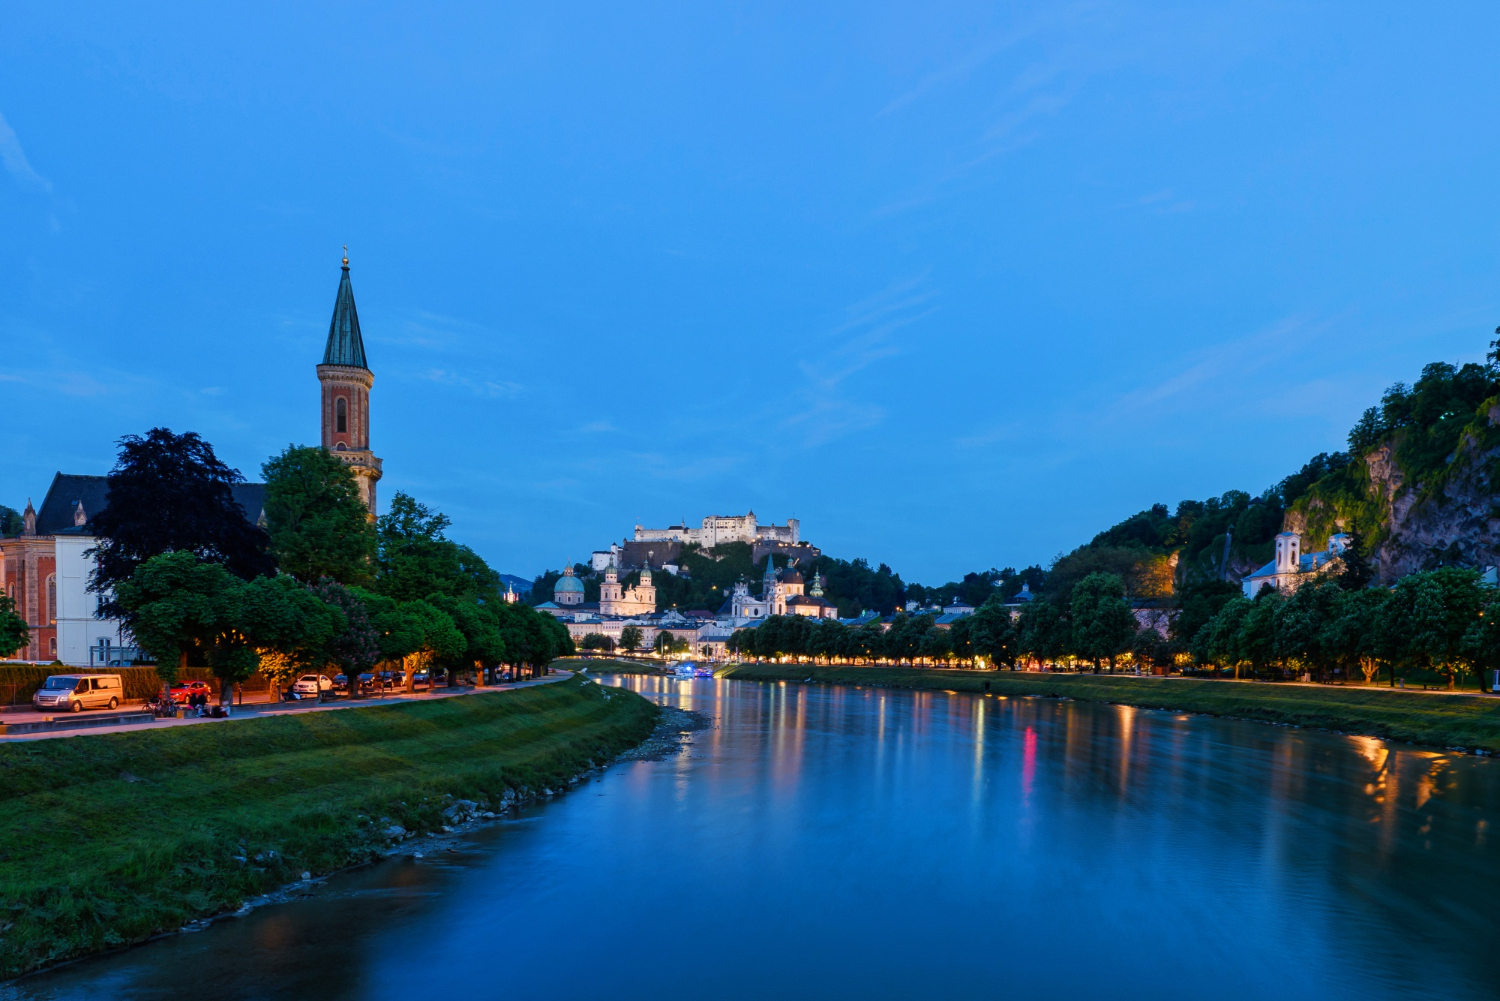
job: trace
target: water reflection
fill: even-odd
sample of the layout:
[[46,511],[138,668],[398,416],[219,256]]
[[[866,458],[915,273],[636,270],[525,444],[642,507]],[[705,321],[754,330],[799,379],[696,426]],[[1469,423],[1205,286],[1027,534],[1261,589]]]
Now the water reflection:
[[673,760],[624,764],[568,796],[474,837],[463,853],[390,863],[339,878],[315,898],[21,983],[17,998],[196,998],[657,997],[684,984],[720,997],[1247,997],[1473,998],[1493,996],[1500,972],[1490,900],[1500,861],[1487,827],[1500,809],[1500,774],[1492,762],[1358,738],[1136,709],[1034,699],[786,684],[634,677],[614,680],[650,698],[698,709],[719,720]]

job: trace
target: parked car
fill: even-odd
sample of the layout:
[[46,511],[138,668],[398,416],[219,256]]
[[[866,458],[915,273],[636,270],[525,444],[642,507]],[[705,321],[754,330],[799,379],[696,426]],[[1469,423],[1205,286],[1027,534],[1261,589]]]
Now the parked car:
[[101,708],[114,709],[118,707],[123,697],[123,684],[119,675],[75,675],[50,675],[33,696],[33,705],[39,710],[60,710],[79,712],[86,708]]
[[426,669],[414,671],[412,678],[412,690],[419,688],[431,688],[431,679],[430,674]]
[[315,698],[332,691],[334,682],[328,676],[307,674],[301,676],[292,684],[291,691],[294,697],[303,698]]
[[186,705],[192,696],[200,694],[207,697],[211,697],[213,693],[211,684],[200,680],[178,682],[169,688],[169,693],[173,700],[179,704]]
[[404,673],[397,671],[380,671],[377,676],[379,687],[386,691],[403,690],[405,682]]

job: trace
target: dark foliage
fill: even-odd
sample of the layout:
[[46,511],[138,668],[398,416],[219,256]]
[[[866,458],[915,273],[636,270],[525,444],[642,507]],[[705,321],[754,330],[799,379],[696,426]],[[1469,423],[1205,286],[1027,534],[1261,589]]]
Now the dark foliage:
[[[193,432],[177,435],[164,428],[153,428],[145,435],[120,438],[121,455],[108,477],[108,506],[92,520],[99,542],[93,551],[97,560],[89,589],[107,596],[149,558],[168,552],[191,552],[201,561],[219,563],[236,576],[246,580],[276,572],[267,533],[252,523],[232,495],[230,485],[243,481],[242,475],[217,459],[210,444]],[[129,618],[109,599],[99,611],[103,616]]]

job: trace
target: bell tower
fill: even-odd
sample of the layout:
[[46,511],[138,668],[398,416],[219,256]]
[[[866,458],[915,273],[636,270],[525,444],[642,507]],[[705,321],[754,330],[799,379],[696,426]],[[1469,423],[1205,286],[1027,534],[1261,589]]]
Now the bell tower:
[[373,373],[368,369],[353,295],[346,247],[336,301],[322,363],[316,367],[321,389],[322,446],[336,455],[352,469],[371,518],[376,515],[376,484],[382,474],[382,463],[370,449],[369,416],[369,396],[373,383]]

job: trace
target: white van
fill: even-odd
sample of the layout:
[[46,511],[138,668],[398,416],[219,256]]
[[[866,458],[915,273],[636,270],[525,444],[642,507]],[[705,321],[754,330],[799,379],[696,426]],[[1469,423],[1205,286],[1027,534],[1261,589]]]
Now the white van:
[[117,708],[123,699],[123,687],[120,675],[56,675],[48,677],[33,697],[33,704],[39,710],[59,710],[78,712],[86,708]]

